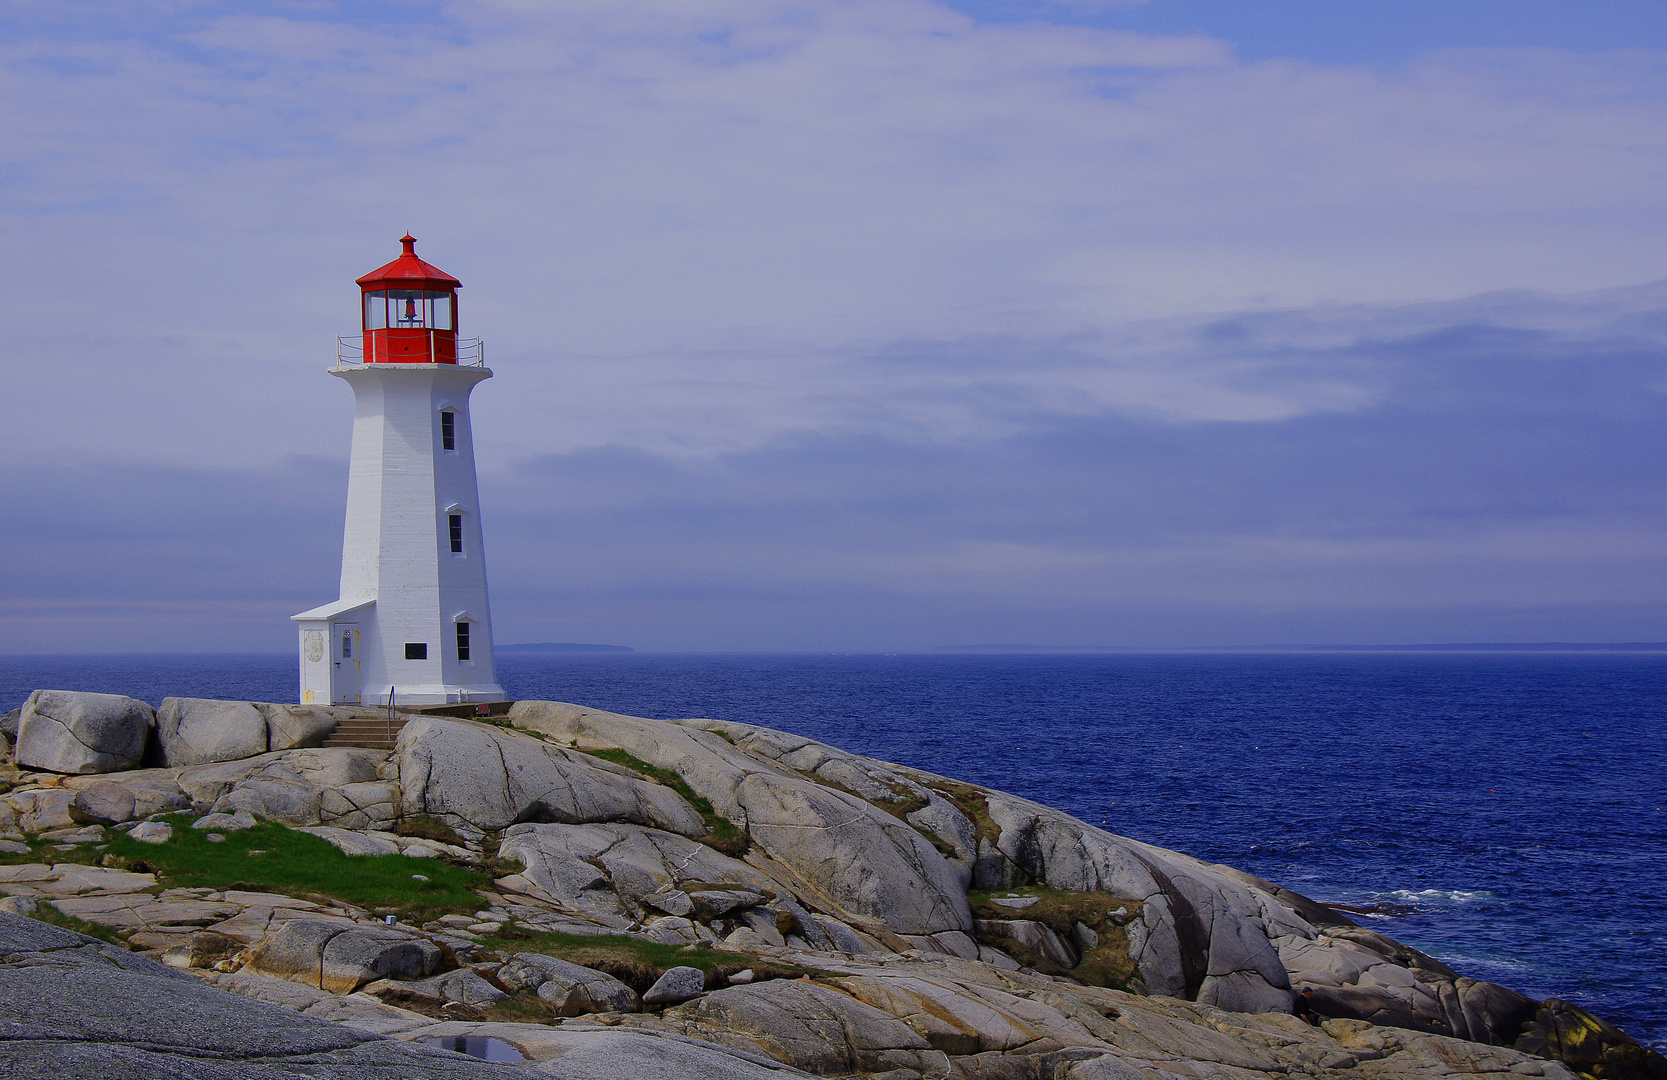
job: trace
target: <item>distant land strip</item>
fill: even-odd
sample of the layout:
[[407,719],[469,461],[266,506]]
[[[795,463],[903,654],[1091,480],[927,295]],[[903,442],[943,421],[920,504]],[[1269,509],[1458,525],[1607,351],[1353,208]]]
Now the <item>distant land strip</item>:
[[500,653],[507,652],[541,653],[558,652],[597,652],[624,653],[635,652],[633,648],[617,645],[576,643],[564,642],[562,643],[526,643],[502,645],[495,646],[495,651]]
[[1186,647],[1084,646],[1069,645],[987,644],[937,647],[934,651],[940,653],[1144,653],[1257,652],[1667,652],[1667,642],[1631,642],[1609,643],[1572,642],[1507,642],[1503,643],[1436,643],[1392,645],[1334,644],[1281,644]]

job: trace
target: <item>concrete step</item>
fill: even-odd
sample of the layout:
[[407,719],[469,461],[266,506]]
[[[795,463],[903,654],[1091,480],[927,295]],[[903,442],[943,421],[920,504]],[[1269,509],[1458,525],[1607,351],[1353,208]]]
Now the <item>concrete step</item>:
[[357,747],[383,749],[391,749],[400,731],[410,717],[398,715],[391,722],[385,718],[377,719],[342,719],[324,742],[324,747]]

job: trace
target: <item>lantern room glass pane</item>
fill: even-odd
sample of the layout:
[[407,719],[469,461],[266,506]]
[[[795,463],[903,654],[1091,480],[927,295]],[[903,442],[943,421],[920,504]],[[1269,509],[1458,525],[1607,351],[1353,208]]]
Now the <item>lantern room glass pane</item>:
[[450,292],[401,289],[369,292],[364,293],[364,329],[371,330],[390,328],[412,328],[454,330],[454,295]]
[[426,294],[428,299],[430,326],[435,329],[448,330],[454,329],[452,295],[446,292],[430,292]]

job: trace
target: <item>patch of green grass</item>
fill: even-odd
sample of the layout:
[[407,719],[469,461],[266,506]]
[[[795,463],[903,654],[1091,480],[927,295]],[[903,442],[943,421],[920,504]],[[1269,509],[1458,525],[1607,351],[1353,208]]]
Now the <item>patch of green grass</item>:
[[62,914],[45,901],[40,901],[36,906],[30,917],[36,920],[80,933],[125,948],[129,948],[126,942],[120,938],[114,928],[86,921],[75,917]]
[[584,935],[526,930],[512,922],[504,924],[497,933],[481,938],[479,944],[507,955],[526,952],[554,957],[610,974],[641,993],[670,967],[694,967],[706,973],[708,984],[749,967],[760,980],[826,974],[818,969],[773,963],[715,948],[684,951],[684,946],[659,943],[625,935]]
[[427,814],[418,814],[399,818],[395,823],[393,831],[398,835],[433,840],[456,846],[465,846],[465,840],[453,828],[440,818]]
[[53,841],[44,839],[35,834],[25,834],[25,842],[30,848],[29,853],[0,853],[0,865],[32,864],[43,863],[49,864],[60,863],[97,864],[100,856],[94,844],[80,844],[65,852],[56,850]]
[[992,846],[999,840],[1000,830],[991,819],[988,812],[987,798],[984,792],[973,786],[952,781],[938,781],[924,784],[957,807],[975,825],[975,839],[988,841]]
[[654,766],[635,757],[625,750],[611,748],[585,751],[590,755],[633,770],[646,778],[673,789],[700,814],[708,830],[708,835],[701,838],[701,842],[723,853],[736,857],[743,856],[750,846],[750,838],[744,831],[716,813],[709,800],[695,792],[675,771]]
[[[1065,970],[1035,952],[1020,955],[1011,939],[979,934],[979,940],[1006,951],[1025,965],[1048,974],[1065,975],[1085,983],[1125,990],[1136,969],[1129,950],[1126,923],[1139,916],[1142,901],[1119,898],[1100,892],[1068,892],[1035,885],[1002,890],[974,890],[967,895],[974,914],[980,920],[1026,920],[1041,923],[1068,940],[1073,940],[1078,922],[1093,931],[1099,940],[1094,948],[1083,951],[1076,966]],[[992,903],[992,896],[1035,896],[1037,901],[1020,909]]]
[[248,830],[224,832],[222,842],[209,842],[209,831],[190,828],[190,814],[170,816],[174,831],[168,842],[158,845],[141,843],[120,832],[111,832],[108,849],[111,863],[119,860],[131,869],[147,868],[168,886],[274,892],[301,897],[318,894],[420,923],[446,913],[477,911],[483,902],[476,892],[490,883],[484,874],[436,860],[395,855],[350,856],[316,836],[266,822]]

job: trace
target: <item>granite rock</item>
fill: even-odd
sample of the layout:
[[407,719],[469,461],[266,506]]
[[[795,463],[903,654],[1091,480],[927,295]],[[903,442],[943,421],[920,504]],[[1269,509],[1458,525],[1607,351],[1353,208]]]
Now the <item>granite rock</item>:
[[668,1018],[685,1021],[718,1035],[746,1041],[739,1044],[806,1071],[827,1075],[882,1073],[903,1069],[940,1075],[948,1073],[946,1057],[903,1022],[836,989],[814,982],[775,981],[722,988],[667,1011]]
[[554,1006],[559,1015],[570,1016],[604,1012],[636,1012],[640,1006],[638,995],[627,985],[608,974],[555,958],[531,953],[514,955],[499,972],[499,978],[506,985],[535,993],[538,998]]
[[145,703],[126,696],[36,689],[21,709],[15,758],[20,765],[52,772],[73,774],[106,773],[139,766],[156,719],[154,711]]
[[73,821],[83,824],[93,824],[109,826],[131,820],[135,816],[136,799],[132,790],[118,783],[100,782],[83,787],[75,792],[67,808],[67,812]]
[[251,703],[190,698],[170,697],[163,700],[157,712],[157,734],[165,763],[171,768],[249,758],[268,751],[267,721],[259,708]]
[[[836,910],[874,918],[900,934],[970,929],[971,917],[965,898],[965,874],[949,863],[925,836],[887,811],[847,791],[809,779],[791,768],[750,756],[713,731],[547,702],[518,702],[509,710],[511,723],[582,747],[618,747],[649,764],[676,772],[695,792],[709,800],[717,813],[747,832],[753,844]],[[900,793],[870,777],[864,783],[895,800],[914,794],[899,780]],[[869,773],[854,767],[841,774],[853,784]]]
[[631,822],[693,837],[706,832],[699,814],[670,788],[642,779],[610,763],[552,745],[529,735],[474,723],[436,718],[410,720],[399,734],[396,749],[405,815],[431,814],[459,828],[478,833],[528,821],[575,823],[610,821]]
[[704,973],[698,968],[680,966],[667,969],[642,996],[642,1004],[647,1005],[660,1005],[681,1003],[700,996],[704,991]]
[[0,1039],[0,1074],[11,1080],[62,1080],[66,1077],[98,1077],[122,1080],[165,1076],[212,1080],[356,1080],[374,1076],[422,1076],[432,1080],[532,1080],[537,1074],[517,1066],[489,1064],[424,1046],[402,1043],[219,990],[155,961],[56,927],[0,913],[0,1015],[7,1017]]

